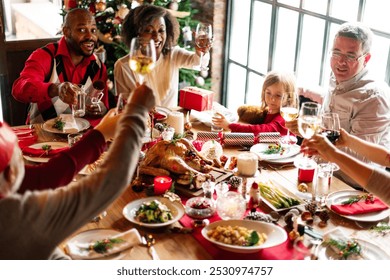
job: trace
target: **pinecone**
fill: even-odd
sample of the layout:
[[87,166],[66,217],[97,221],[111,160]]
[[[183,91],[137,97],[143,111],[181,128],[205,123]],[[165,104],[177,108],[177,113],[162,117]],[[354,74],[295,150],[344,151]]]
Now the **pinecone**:
[[165,128],[163,124],[161,123],[156,123],[154,126],[154,128],[158,130],[159,132],[163,132]]
[[317,208],[317,206],[316,202],[313,201],[305,205],[305,209],[309,212],[310,212],[312,216],[314,216],[316,212]]
[[236,189],[241,185],[243,180],[242,179],[241,177],[236,176],[232,176],[229,181],[229,183],[231,187],[231,188]]
[[319,212],[318,211],[317,215],[321,220],[322,221],[327,222],[329,220],[330,216],[328,211],[327,210],[323,210]]

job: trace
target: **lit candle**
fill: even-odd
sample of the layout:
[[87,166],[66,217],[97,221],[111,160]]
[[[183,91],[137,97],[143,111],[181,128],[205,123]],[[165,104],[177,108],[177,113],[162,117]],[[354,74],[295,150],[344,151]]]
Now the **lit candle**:
[[171,186],[172,182],[172,178],[171,178],[167,176],[158,176],[154,178],[154,194],[156,195],[160,195],[165,193]]

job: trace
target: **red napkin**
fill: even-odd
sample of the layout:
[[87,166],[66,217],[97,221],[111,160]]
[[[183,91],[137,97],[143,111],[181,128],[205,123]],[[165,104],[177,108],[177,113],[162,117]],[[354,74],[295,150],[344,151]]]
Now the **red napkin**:
[[34,132],[34,130],[29,128],[13,128],[13,130],[17,136],[18,140],[19,147],[22,149],[27,146],[29,146],[35,143],[38,137],[37,136]]
[[374,198],[373,202],[368,201],[366,202],[365,200],[350,204],[343,205],[341,204],[333,204],[331,205],[331,209],[336,212],[343,215],[353,215],[377,212],[388,209],[389,207],[379,199],[378,198]]
[[68,147],[64,147],[60,148],[52,149],[48,151],[41,149],[43,148],[39,149],[28,147],[24,147],[22,150],[23,154],[30,156],[36,157],[40,157],[47,158],[52,157],[57,154],[70,148]]

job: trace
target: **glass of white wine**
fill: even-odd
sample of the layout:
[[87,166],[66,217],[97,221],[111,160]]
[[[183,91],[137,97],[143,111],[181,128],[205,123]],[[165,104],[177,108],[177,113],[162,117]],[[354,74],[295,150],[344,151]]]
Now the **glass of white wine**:
[[[319,131],[322,122],[321,117],[321,105],[317,103],[313,102],[307,102],[303,103],[299,112],[298,121],[298,129],[302,137],[306,139],[310,139],[313,135]],[[316,162],[308,157],[304,153],[304,156],[300,158],[295,162],[298,167],[304,169],[308,169],[312,168],[316,166]]]
[[[287,122],[295,120],[298,116],[299,110],[299,97],[297,94],[293,93],[285,93],[284,92],[283,97],[281,104],[280,112],[285,121]],[[287,135],[281,137],[280,142],[283,145],[287,146],[292,145],[297,143],[297,138],[294,136],[290,135],[290,131],[288,129],[287,131]]]
[[154,69],[156,61],[156,53],[154,41],[155,40],[143,37],[136,37],[131,40],[129,55],[129,63],[131,70],[138,74],[138,80],[139,84],[143,83],[146,75]]
[[[197,26],[195,34],[195,43],[198,48],[203,49],[204,49],[211,46],[213,38],[213,35],[212,28],[211,24],[199,22]],[[204,52],[201,52],[200,61],[200,65],[194,67],[195,70],[206,71],[209,69],[208,67],[203,65],[203,60]]]

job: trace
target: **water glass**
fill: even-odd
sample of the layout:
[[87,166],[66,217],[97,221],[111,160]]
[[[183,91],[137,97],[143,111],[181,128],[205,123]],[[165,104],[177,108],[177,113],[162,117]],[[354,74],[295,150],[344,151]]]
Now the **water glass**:
[[82,88],[75,85],[74,85],[72,89],[76,92],[77,98],[77,103],[76,105],[72,105],[72,109],[74,117],[82,117],[85,115],[86,105],[86,94]]
[[225,182],[220,182],[215,185],[215,190],[217,195],[217,199],[221,197],[226,193],[229,191],[229,187],[227,183]]
[[321,163],[317,165],[316,172],[316,179],[313,185],[313,191],[312,195],[315,202],[317,202],[320,207],[325,206],[325,202],[326,198],[330,191],[330,187],[333,174],[333,167],[332,163]]
[[[223,128],[222,128],[218,126],[214,125],[213,121],[211,121],[211,132],[219,132],[223,131]],[[217,110],[213,108],[213,114],[212,118],[214,118],[221,119],[222,117],[218,114]]]

